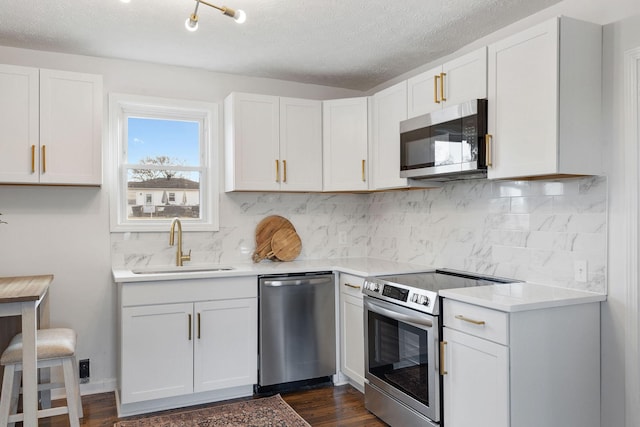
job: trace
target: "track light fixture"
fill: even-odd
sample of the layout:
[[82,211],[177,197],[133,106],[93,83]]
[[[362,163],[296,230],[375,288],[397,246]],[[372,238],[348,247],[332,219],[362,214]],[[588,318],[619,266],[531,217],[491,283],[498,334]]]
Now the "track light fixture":
[[241,10],[236,10],[229,8],[225,6],[220,7],[203,0],[195,0],[196,4],[194,12],[187,19],[185,23],[185,27],[190,31],[196,31],[198,27],[198,8],[200,3],[207,5],[220,11],[226,16],[233,18],[236,22],[240,24],[246,22],[246,13]]

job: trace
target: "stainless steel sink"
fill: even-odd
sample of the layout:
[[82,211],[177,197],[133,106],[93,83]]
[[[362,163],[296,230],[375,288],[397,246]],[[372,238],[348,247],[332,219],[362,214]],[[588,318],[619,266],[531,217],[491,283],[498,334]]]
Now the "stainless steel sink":
[[171,266],[165,267],[161,266],[153,267],[146,267],[134,269],[130,270],[135,274],[164,274],[175,273],[198,272],[210,272],[231,271],[235,269],[232,267],[210,266]]

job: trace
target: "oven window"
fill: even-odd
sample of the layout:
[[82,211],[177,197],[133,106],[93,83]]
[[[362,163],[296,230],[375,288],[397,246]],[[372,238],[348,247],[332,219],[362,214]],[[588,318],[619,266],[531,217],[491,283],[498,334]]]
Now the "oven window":
[[368,311],[369,355],[369,373],[386,383],[407,394],[429,407],[428,362],[428,347],[427,331],[402,322],[391,319],[373,312]]

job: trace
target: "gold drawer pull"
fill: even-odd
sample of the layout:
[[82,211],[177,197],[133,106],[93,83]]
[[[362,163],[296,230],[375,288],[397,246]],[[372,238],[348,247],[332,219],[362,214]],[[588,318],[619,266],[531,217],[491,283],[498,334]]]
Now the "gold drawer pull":
[[34,173],[35,173],[35,145],[32,145],[31,148],[31,172]]
[[348,283],[345,282],[344,285],[351,288],[357,289],[361,289],[361,286],[357,285],[355,285]]
[[43,145],[42,148],[42,172],[45,173],[46,173],[46,145]]
[[438,98],[438,79],[442,76],[436,75],[434,77],[434,102],[436,103],[440,103],[440,101]]
[[366,168],[366,161],[364,158],[362,161],[362,181],[365,182],[366,182],[366,174],[365,176]]
[[441,341],[440,344],[440,375],[447,375],[448,373],[445,368],[445,347],[448,343],[445,341]]
[[192,339],[192,315],[190,314],[188,314],[188,340],[191,341]]
[[276,158],[275,163],[275,182],[279,182],[279,178],[280,174],[279,169],[279,162]]
[[197,316],[197,330],[198,328],[197,337],[199,339],[201,339],[201,313],[198,313]]
[[444,78],[446,75],[446,73],[440,73],[440,97],[441,101],[447,101],[444,91]]
[[283,182],[286,183],[287,181],[287,165],[286,160],[282,160],[283,166]]
[[492,135],[490,134],[486,134],[485,136],[486,156],[486,165],[489,169],[493,166],[492,161]]
[[471,323],[477,325],[484,325],[487,323],[484,321],[480,320],[476,320],[468,318],[462,315],[455,315],[454,317],[459,320],[460,320]]

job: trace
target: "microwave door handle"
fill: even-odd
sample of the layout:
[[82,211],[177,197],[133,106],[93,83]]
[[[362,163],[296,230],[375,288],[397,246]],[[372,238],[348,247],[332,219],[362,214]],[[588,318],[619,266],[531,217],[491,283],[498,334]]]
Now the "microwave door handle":
[[383,307],[377,304],[367,301],[366,306],[369,310],[378,314],[383,315],[390,318],[394,320],[401,321],[407,323],[412,324],[417,327],[433,327],[433,324],[430,320],[416,316],[412,316],[397,312]]

